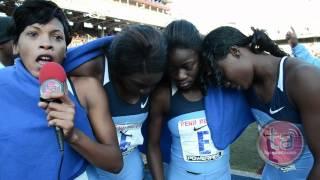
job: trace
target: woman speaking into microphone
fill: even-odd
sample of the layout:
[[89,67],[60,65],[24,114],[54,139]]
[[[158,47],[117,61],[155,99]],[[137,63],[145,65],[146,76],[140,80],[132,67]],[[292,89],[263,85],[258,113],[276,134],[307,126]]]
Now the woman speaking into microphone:
[[[93,174],[87,167],[89,162],[102,169],[116,173],[122,169],[122,159],[116,136],[114,125],[108,111],[108,103],[105,97],[105,93],[98,81],[92,78],[78,77],[68,77],[67,93],[47,95],[46,99],[58,99],[61,103],[53,102],[39,102],[40,88],[38,79],[41,68],[46,64],[50,62],[61,64],[65,58],[67,46],[71,41],[69,25],[63,11],[55,3],[48,1],[35,0],[33,1],[26,1],[16,9],[13,15],[16,25],[16,30],[14,44],[14,50],[20,55],[14,66],[4,69],[0,71],[0,82],[1,88],[0,109],[0,161],[5,164],[0,167],[0,179],[64,179],[91,178]],[[64,153],[60,153],[54,129],[47,126],[56,126],[62,130],[64,145]]]

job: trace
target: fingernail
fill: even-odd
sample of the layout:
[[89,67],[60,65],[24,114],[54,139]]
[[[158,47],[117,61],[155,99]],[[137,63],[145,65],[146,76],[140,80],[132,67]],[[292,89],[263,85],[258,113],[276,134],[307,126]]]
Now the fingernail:
[[48,124],[49,127],[53,126],[54,124],[53,120],[52,122],[51,120]]

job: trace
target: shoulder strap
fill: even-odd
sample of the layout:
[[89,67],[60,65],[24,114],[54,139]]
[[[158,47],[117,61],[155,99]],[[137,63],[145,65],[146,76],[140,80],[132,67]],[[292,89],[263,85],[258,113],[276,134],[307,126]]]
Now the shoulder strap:
[[104,72],[103,85],[108,84],[106,83],[110,82],[109,72],[108,65],[107,57],[105,55],[105,61],[104,65],[105,63]]
[[279,67],[279,72],[277,86],[281,91],[284,91],[284,63],[287,58],[287,56],[285,56],[281,59]]

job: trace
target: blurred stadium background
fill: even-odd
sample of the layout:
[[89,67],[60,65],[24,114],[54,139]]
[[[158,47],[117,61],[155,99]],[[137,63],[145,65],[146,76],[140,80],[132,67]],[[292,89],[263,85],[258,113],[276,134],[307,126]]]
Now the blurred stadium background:
[[[286,31],[290,30],[290,26],[294,27],[301,42],[305,44],[315,56],[320,56],[320,26],[317,22],[320,16],[316,8],[320,6],[320,1],[314,0],[301,0],[293,2],[289,0],[284,0],[280,1],[274,0],[244,0],[240,1],[226,0],[223,1],[217,0],[122,0],[52,0],[65,10],[74,31],[73,37],[72,47],[102,36],[115,34],[120,31],[126,26],[130,24],[148,24],[161,29],[173,20],[184,18],[194,23],[199,29],[201,33],[205,34],[217,26],[224,25],[234,26],[240,29],[247,34],[251,33],[249,28],[252,26],[266,30],[270,37],[278,42],[285,51],[291,52],[284,39]],[[16,6],[17,6],[25,0],[0,0],[0,16],[10,15]]]

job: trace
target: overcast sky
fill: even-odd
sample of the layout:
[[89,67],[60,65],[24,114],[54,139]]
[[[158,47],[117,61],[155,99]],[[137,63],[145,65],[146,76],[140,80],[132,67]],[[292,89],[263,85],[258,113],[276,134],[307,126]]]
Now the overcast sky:
[[250,33],[250,26],[266,29],[273,38],[278,38],[284,36],[291,24],[295,28],[298,34],[302,36],[313,33],[313,34],[320,35],[320,0],[171,0],[172,2],[171,7],[173,15],[178,18],[184,18],[194,23],[203,34],[207,33],[215,27],[223,25],[232,25],[237,27],[246,33]]

